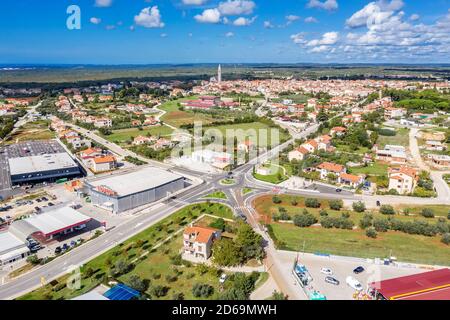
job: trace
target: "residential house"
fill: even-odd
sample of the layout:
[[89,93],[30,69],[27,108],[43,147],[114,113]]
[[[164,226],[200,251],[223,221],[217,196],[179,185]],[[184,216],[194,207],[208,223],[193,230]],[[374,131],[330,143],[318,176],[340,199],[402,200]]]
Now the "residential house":
[[447,146],[443,143],[441,141],[433,140],[427,140],[425,144],[425,149],[429,151],[443,151],[447,149]]
[[108,118],[104,117],[100,118],[96,118],[94,121],[94,126],[98,128],[107,127],[112,127],[112,120]]
[[221,234],[220,230],[215,229],[207,227],[202,227],[192,226],[185,229],[183,235],[183,250],[185,254],[193,257],[202,259],[207,260],[211,256],[213,243],[221,238]]
[[323,181],[327,179],[329,174],[333,174],[336,176],[337,180],[341,173],[346,173],[346,169],[344,166],[337,164],[329,162],[324,162],[317,166],[317,168],[320,172],[320,177]]
[[132,143],[134,145],[142,145],[152,143],[156,141],[157,139],[154,137],[142,136],[139,136],[135,137]]
[[402,108],[389,107],[384,109],[384,116],[386,120],[388,120],[396,118],[400,118],[406,115],[407,112],[406,109]]
[[450,167],[450,156],[446,155],[441,155],[431,154],[433,155],[429,155],[430,160],[433,165],[441,169],[449,169]]
[[365,176],[361,175],[356,175],[345,173],[341,173],[339,176],[338,182],[343,185],[349,186],[353,188],[357,188],[359,185],[363,184],[365,180]]
[[116,167],[117,162],[115,157],[111,155],[102,155],[104,156],[97,157],[90,160],[90,164],[91,164],[90,168],[93,172],[97,173],[109,171],[114,170]]
[[376,155],[376,159],[382,161],[387,162],[393,164],[403,164],[407,162],[407,158],[406,151],[405,147],[396,145],[386,145],[384,149],[380,150],[376,147],[375,146]]
[[412,193],[417,184],[418,178],[418,174],[416,169],[404,166],[398,168],[389,168],[389,190],[396,190],[400,194],[408,194]]
[[310,153],[309,150],[308,150],[302,146],[301,146],[296,149],[288,153],[288,160],[291,161],[296,160],[301,161],[305,159],[306,155]]
[[91,159],[102,156],[103,154],[102,149],[98,148],[89,148],[80,152],[80,157],[82,160],[86,160]]
[[347,130],[345,127],[335,127],[330,130],[330,135],[332,136],[336,136],[340,137],[344,135],[345,135],[345,134]]

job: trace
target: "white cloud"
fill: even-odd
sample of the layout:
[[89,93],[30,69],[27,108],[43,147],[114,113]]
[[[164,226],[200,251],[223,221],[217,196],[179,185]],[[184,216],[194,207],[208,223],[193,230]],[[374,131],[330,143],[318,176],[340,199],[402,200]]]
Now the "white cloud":
[[149,7],[142,9],[140,13],[134,17],[134,20],[136,24],[142,26],[146,28],[161,28],[165,25],[162,21],[162,19],[158,6],[152,6],[154,7]]
[[369,3],[362,9],[355,13],[346,21],[346,25],[351,28],[355,28],[370,24],[380,24],[389,19],[394,15],[396,11],[400,10],[404,5],[403,0],[394,0],[390,1],[386,0],[380,0],[378,1]]
[[161,33],[160,36],[161,38],[165,38],[169,35],[166,33]]
[[202,5],[208,2],[208,0],[182,0],[182,3],[186,5]]
[[307,42],[304,38],[304,33],[298,33],[290,36],[291,40],[296,44],[306,44]]
[[234,33],[232,32],[227,32],[225,35],[225,37],[229,38],[234,36]]
[[101,23],[101,19],[96,17],[91,17],[90,20],[91,23],[94,24],[99,24]]
[[111,0],[96,0],[95,2],[95,6],[98,7],[109,7],[111,6],[113,1]]
[[336,44],[339,39],[339,33],[337,32],[327,32],[322,35],[322,38],[309,41],[307,44],[307,46],[313,47],[317,46],[328,45],[332,45]]
[[316,8],[323,9],[329,11],[336,10],[338,9],[338,5],[337,0],[327,0],[323,1],[317,0],[309,0],[308,4],[306,5],[310,8]]
[[300,18],[299,16],[295,15],[289,15],[285,17],[287,21],[293,22],[299,20]]
[[412,21],[416,21],[420,19],[420,15],[416,14],[413,14],[408,18]]
[[207,9],[202,12],[202,14],[197,15],[194,17],[197,22],[204,23],[219,23],[221,19],[221,14],[217,8],[213,8],[215,9]]
[[305,23],[317,23],[318,21],[317,19],[311,16],[304,19]]
[[252,18],[251,19],[243,17],[240,17],[233,21],[233,25],[236,26],[248,26],[252,24],[256,19],[257,18],[256,16]]
[[329,50],[329,47],[325,45],[321,45],[323,46],[314,47],[314,48],[310,50],[310,52],[315,53],[321,53],[325,52]]
[[263,28],[270,29],[274,28],[274,25],[269,21],[264,21],[263,26],[265,27]]
[[221,2],[218,7],[218,9],[222,15],[226,16],[227,15],[247,15],[252,14],[254,9],[256,5],[253,1],[243,0],[228,0],[225,2]]

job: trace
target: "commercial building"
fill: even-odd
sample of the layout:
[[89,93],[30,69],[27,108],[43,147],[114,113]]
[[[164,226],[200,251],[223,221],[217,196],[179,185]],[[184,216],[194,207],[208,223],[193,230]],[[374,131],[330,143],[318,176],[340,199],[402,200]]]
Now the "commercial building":
[[123,212],[132,209],[157,201],[184,188],[186,183],[184,177],[164,170],[152,167],[147,167],[137,171],[100,178],[95,179],[85,182],[85,192],[90,195],[92,204],[117,213]]
[[59,236],[63,236],[71,233],[75,231],[84,229],[88,223],[93,219],[69,207],[61,207],[32,217],[14,222],[10,227],[10,231],[21,239],[25,239],[30,236],[35,237],[43,241],[49,240]]
[[450,300],[450,268],[441,269],[402,277],[376,282],[369,284],[369,295],[375,299],[384,300]]
[[27,257],[31,253],[25,241],[20,239],[15,235],[11,232],[2,232],[0,235],[0,267],[5,265],[22,259]]
[[3,171],[1,184],[4,190],[13,185],[19,185],[46,182],[53,182],[63,178],[70,178],[82,176],[82,172],[78,164],[65,150],[57,141],[53,140],[47,141],[32,141],[15,144],[5,147],[0,150],[0,161],[2,164],[2,171]]

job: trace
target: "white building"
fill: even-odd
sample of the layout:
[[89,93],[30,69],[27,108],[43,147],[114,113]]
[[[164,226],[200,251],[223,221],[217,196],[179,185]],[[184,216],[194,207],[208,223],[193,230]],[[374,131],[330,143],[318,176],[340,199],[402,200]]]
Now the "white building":
[[416,169],[404,166],[398,168],[389,168],[389,185],[388,190],[396,190],[400,194],[407,194],[412,193],[417,183],[418,177]]
[[26,242],[20,239],[15,235],[11,232],[4,232],[0,234],[0,266],[3,266],[25,258],[30,254],[30,250],[27,246]]

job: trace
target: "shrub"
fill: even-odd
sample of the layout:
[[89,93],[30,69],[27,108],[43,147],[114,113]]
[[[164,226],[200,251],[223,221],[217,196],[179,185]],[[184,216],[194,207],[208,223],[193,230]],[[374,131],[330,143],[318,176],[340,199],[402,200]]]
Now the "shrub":
[[374,240],[377,236],[377,233],[374,227],[369,227],[371,228],[367,228],[366,232],[366,236],[370,238],[374,238]]
[[291,218],[289,214],[285,212],[281,213],[278,217],[279,221],[280,220],[288,221],[292,219]]
[[142,279],[137,275],[131,275],[129,279],[129,283],[130,287],[142,293],[143,292],[145,292],[148,288],[148,281],[146,281]]
[[184,294],[182,293],[174,293],[172,296],[172,300],[184,300]]
[[213,294],[214,290],[215,289],[211,286],[207,284],[202,284],[196,283],[193,287],[192,292],[195,298],[206,298]]
[[317,199],[313,198],[307,198],[305,201],[305,206],[309,208],[318,208],[320,207],[320,203]]
[[390,225],[388,220],[386,219],[375,219],[373,223],[373,227],[374,227],[376,231],[381,232],[387,232],[389,229]]
[[295,199],[294,198],[291,202],[292,207],[293,206],[297,206],[298,205],[298,201]]
[[365,214],[362,219],[361,219],[359,224],[362,229],[365,229],[371,226],[372,226],[373,218],[374,217],[370,214]]
[[342,209],[343,207],[343,201],[341,200],[331,200],[330,199],[329,204],[330,209],[338,211]]
[[341,214],[341,217],[346,219],[350,218],[350,214],[347,212],[345,212]]
[[396,212],[395,212],[394,208],[390,205],[382,205],[380,208],[380,213],[386,215],[395,215]]
[[328,212],[326,210],[322,209],[321,211],[320,209],[319,215],[323,217],[328,216]]
[[426,218],[434,218],[435,214],[434,216],[434,211],[432,209],[428,208],[424,208],[421,212],[421,215]]
[[166,296],[168,291],[169,291],[169,288],[164,286],[158,285],[151,288],[151,294],[157,297],[162,297]]
[[360,201],[356,202],[355,201],[352,205],[354,211],[357,212],[361,213],[365,211],[366,209],[366,207],[364,203]]
[[441,239],[441,242],[447,245],[450,245],[450,233],[447,233],[443,235]]
[[274,204],[278,204],[282,203],[281,197],[280,199],[278,196],[274,196],[272,197],[272,201]]
[[311,214],[307,211],[305,210],[302,214],[294,216],[294,218],[293,220],[295,225],[299,227],[309,227],[316,223],[317,223],[318,220]]

